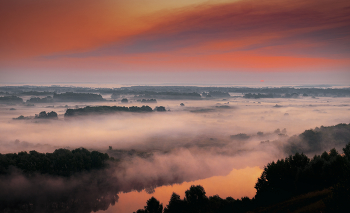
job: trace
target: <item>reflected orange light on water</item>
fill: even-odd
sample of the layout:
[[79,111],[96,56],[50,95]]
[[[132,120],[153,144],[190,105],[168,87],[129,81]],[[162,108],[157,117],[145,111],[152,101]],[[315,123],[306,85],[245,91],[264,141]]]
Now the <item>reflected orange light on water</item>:
[[161,202],[164,208],[168,203],[170,197],[173,192],[177,193],[183,199],[186,190],[190,188],[191,185],[200,185],[204,187],[207,196],[219,195],[222,199],[230,196],[236,199],[246,196],[251,198],[255,195],[256,191],[254,187],[257,180],[260,176],[263,170],[258,167],[247,167],[243,169],[234,169],[226,176],[215,176],[205,179],[181,183],[183,184],[175,184],[171,186],[164,186],[156,188],[154,194],[149,194],[144,190],[140,192],[135,191],[127,193],[120,193],[118,202],[113,206],[110,207],[106,212],[131,213],[146,206],[146,201],[153,196]]

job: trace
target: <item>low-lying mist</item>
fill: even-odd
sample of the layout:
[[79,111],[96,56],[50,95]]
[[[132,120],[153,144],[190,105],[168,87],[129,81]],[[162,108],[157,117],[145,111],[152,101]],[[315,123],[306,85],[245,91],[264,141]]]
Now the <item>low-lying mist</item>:
[[[313,99],[309,98],[300,100],[294,99],[281,101],[275,99],[254,101],[236,98],[231,100],[193,101],[181,101],[186,104],[182,108],[179,101],[161,101],[149,106],[153,108],[158,105],[165,106],[168,111],[164,112],[140,113],[118,113],[96,116],[83,116],[67,120],[63,116],[66,108],[56,107],[48,108],[44,105],[37,105],[32,107],[12,106],[17,110],[9,110],[7,106],[1,108],[1,132],[2,138],[1,149],[3,153],[30,150],[23,147],[5,148],[4,143],[8,145],[16,140],[23,141],[33,144],[46,144],[52,146],[52,151],[57,147],[67,147],[76,148],[81,146],[94,149],[107,149],[109,145],[115,149],[148,148],[156,149],[169,146],[173,143],[177,144],[194,142],[194,138],[201,140],[206,138],[214,138],[216,142],[228,139],[232,135],[243,133],[251,135],[260,131],[265,133],[272,132],[278,128],[282,130],[286,128],[288,135],[298,134],[307,129],[323,126],[334,125],[338,123],[347,123],[349,119],[349,106],[343,104],[348,103],[349,98],[327,98]],[[19,115],[32,116],[46,110],[58,112],[59,120],[45,121],[32,120],[24,121],[11,120]],[[130,106],[137,105],[143,105],[135,102],[122,105]],[[221,108],[216,106],[229,106],[229,108]],[[75,107],[74,103],[68,107]],[[283,107],[273,107],[277,105]]]
[[[119,112],[110,114],[79,116],[65,119],[64,114],[67,108],[107,105],[130,106],[142,106],[142,103],[136,102],[123,104],[114,102],[74,103],[59,103],[59,105],[37,104],[33,106],[18,105],[14,106],[1,105],[0,149],[2,154],[34,150],[41,152],[51,152],[59,148],[75,149],[81,147],[107,153],[119,161],[94,178],[89,174],[73,177],[68,180],[61,178],[54,178],[38,175],[36,181],[30,181],[15,170],[11,176],[2,178],[2,187],[15,191],[14,195],[19,199],[23,196],[28,197],[35,188],[46,188],[47,190],[34,195],[44,201],[54,194],[60,196],[58,191],[62,192],[62,197],[72,194],[71,190],[76,189],[77,195],[92,194],[97,190],[103,190],[95,195],[108,199],[97,209],[87,208],[86,212],[94,210],[104,210],[117,199],[117,193],[144,189],[151,194],[156,187],[208,178],[214,176],[226,176],[233,170],[257,166],[262,168],[270,161],[289,155],[286,145],[291,136],[298,135],[311,128],[335,125],[339,123],[350,123],[350,98],[339,98],[321,97],[317,99],[309,97],[294,99],[264,99],[250,100],[237,97],[230,98],[207,100],[160,100],[156,103],[148,103],[149,107],[164,106],[167,111],[143,113]],[[33,116],[42,111],[54,111],[58,113],[58,120],[40,120],[36,119],[20,120],[12,120],[20,115]],[[101,189],[93,183],[105,184]],[[83,186],[88,184],[92,186],[85,190]],[[7,197],[10,195],[2,193],[1,196]],[[90,201],[82,199],[82,204]]]

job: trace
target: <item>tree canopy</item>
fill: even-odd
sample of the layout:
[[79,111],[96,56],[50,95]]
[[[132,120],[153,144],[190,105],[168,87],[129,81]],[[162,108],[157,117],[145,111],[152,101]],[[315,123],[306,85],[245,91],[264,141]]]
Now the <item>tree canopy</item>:
[[121,106],[93,106],[95,107],[88,106],[83,108],[71,109],[67,109],[65,114],[63,115],[66,117],[70,117],[80,115],[99,114],[111,113],[118,112],[151,112],[153,111],[151,107],[145,105],[141,107],[133,106],[129,107]]
[[57,149],[52,153],[40,153],[36,151],[24,152],[15,153],[7,154],[0,154],[0,175],[9,174],[11,171],[11,166],[21,170],[26,174],[32,174],[36,173],[53,175],[62,176],[69,176],[73,174],[78,172],[89,171],[96,169],[101,169],[105,167],[109,158],[108,154],[101,153],[97,151],[91,151],[91,152],[84,148],[79,148],[71,151],[67,149]]

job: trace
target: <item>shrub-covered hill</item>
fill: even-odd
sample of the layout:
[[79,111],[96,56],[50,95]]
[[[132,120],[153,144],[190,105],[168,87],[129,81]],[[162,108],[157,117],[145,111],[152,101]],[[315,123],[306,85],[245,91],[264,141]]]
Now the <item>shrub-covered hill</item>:
[[0,175],[5,175],[10,173],[12,168],[14,167],[23,171],[23,173],[28,175],[36,173],[53,175],[56,176],[70,176],[75,173],[105,168],[107,165],[107,161],[109,158],[108,154],[101,153],[97,151],[93,151],[91,152],[84,148],[79,148],[71,151],[66,149],[58,149],[51,153],[40,153],[35,151],[14,153],[12,154],[0,154]]
[[209,213],[218,212],[222,213],[265,212],[330,212],[348,212],[348,204],[350,200],[350,143],[343,149],[344,153],[341,156],[334,148],[329,152],[325,152],[321,155],[316,155],[311,159],[305,155],[297,153],[286,158],[267,164],[262,173],[255,186],[257,193],[253,199],[246,197],[237,200],[230,197],[222,200],[218,195],[207,197],[203,186],[193,186],[185,192],[185,198],[180,200],[180,196],[174,193],[171,197],[168,205],[163,209],[163,205],[153,197],[147,201],[145,208],[137,210],[136,213],[163,213],[176,213],[180,212],[187,213]]
[[306,130],[302,133],[300,135],[296,135],[289,138],[287,142],[284,146],[284,151],[289,154],[293,154],[297,152],[310,153],[322,152],[323,150],[327,150],[331,149],[335,147],[339,147],[340,148],[345,146],[350,140],[350,124],[341,123],[333,126],[331,126],[323,127],[325,126],[317,127],[314,129]]

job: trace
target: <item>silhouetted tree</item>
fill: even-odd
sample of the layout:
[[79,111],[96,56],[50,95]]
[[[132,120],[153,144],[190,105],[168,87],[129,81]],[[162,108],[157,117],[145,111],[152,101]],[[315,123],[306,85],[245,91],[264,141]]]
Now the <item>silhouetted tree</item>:
[[163,211],[163,205],[161,204],[160,203],[157,199],[152,196],[146,203],[147,205],[143,208],[145,209],[140,209],[135,212],[137,213],[162,213]]
[[[344,153],[344,157],[338,156],[335,157],[338,162],[336,167],[339,167],[333,169],[338,170],[336,171],[341,170],[340,176],[338,176],[338,181],[334,186],[332,190],[332,194],[330,198],[325,201],[326,207],[327,212],[337,212],[344,213],[349,211],[350,193],[350,164],[349,155],[350,143],[348,143],[345,148],[343,148]],[[346,160],[341,162],[341,157],[344,160]],[[338,174],[335,175],[339,175],[339,172]]]
[[42,111],[42,113],[41,111],[37,117],[38,118],[47,118],[47,113],[44,111]]
[[190,212],[197,213],[201,213],[206,212],[206,208],[208,207],[208,201],[209,201],[205,191],[203,187],[199,185],[196,186],[192,185],[189,190],[186,191],[184,200],[187,202],[188,206]]
[[148,213],[162,213],[163,209],[163,205],[161,204],[160,203],[156,198],[152,197],[147,201],[147,206],[145,206],[145,212]]
[[343,151],[346,158],[350,161],[350,143],[348,143],[345,147],[344,149],[343,147]]
[[48,113],[47,112],[47,117],[50,118],[58,118],[58,116],[56,112],[52,111]]
[[157,107],[159,106],[155,107],[155,111],[162,112],[167,110],[164,108],[166,107],[162,106]]
[[41,112],[37,115],[35,115],[35,118],[40,119],[57,119],[58,117],[56,112],[52,111],[48,113],[45,112],[47,111],[43,111]]
[[164,210],[164,213],[179,213],[186,212],[186,203],[185,201],[180,199],[180,196],[175,193],[174,192],[171,196],[169,203]]

